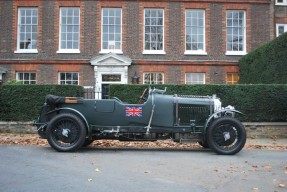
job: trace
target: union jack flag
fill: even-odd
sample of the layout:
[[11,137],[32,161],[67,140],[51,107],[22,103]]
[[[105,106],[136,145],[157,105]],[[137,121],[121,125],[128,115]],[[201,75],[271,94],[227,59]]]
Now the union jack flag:
[[129,116],[136,117],[142,117],[142,107],[131,106],[127,106],[126,108],[125,106],[125,112],[126,116],[131,117]]

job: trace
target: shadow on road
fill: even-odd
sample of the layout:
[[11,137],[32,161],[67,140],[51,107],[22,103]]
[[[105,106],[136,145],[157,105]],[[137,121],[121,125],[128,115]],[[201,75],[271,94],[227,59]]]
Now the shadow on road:
[[[111,151],[115,152],[120,151],[125,151],[142,152],[142,151],[149,152],[153,151],[156,152],[212,152],[212,150],[211,149],[199,148],[193,148],[189,149],[185,148],[139,148],[121,147],[101,147],[87,146],[89,147],[84,147],[77,150],[76,152],[79,153],[90,153],[100,151],[104,152],[105,151]],[[57,152],[54,149],[49,146],[45,146],[47,147],[41,147],[46,151],[53,151]]]

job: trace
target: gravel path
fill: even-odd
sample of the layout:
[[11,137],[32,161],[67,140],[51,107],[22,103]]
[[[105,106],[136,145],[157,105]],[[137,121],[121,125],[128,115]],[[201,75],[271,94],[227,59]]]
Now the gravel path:
[[[182,144],[174,142],[168,140],[151,142],[122,142],[114,140],[96,140],[89,146],[108,148],[165,148],[170,149],[168,148],[180,149],[201,148],[200,144],[194,143]],[[36,134],[18,134],[0,133],[0,145],[25,145],[40,146],[44,146],[48,145],[47,140],[41,138]],[[250,143],[250,140],[248,140],[244,148],[247,149],[262,149],[283,150],[287,150],[287,146],[279,144],[278,145],[275,138],[271,144],[260,144],[257,142],[252,142],[252,138]]]

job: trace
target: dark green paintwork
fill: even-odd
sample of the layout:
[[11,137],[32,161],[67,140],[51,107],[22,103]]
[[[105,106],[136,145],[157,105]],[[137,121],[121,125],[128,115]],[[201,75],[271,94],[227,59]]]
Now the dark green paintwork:
[[[174,127],[178,128],[182,126],[190,126],[190,121],[194,120],[202,126],[210,114],[212,114],[213,106],[213,101],[209,98],[192,98],[180,97],[172,95],[166,95],[154,93],[150,93],[147,101],[142,104],[130,104],[124,103],[115,99],[97,100],[82,99],[80,103],[72,104],[66,103],[62,104],[60,108],[70,108],[79,112],[86,120],[89,126],[142,126],[144,127],[148,125],[151,116],[153,105],[155,105],[154,112],[151,123],[151,127],[167,127],[169,128]],[[142,116],[128,117],[125,114],[125,107],[130,106],[142,107]],[[176,103],[177,101],[179,105],[178,110],[180,120],[178,125],[176,125],[175,112],[177,108]]]

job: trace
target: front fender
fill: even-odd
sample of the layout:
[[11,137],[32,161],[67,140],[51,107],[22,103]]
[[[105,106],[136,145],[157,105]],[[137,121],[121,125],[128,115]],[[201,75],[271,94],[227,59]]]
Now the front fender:
[[228,114],[229,113],[236,113],[242,115],[246,115],[241,112],[237,110],[233,109],[223,109],[221,110],[220,110],[214,113],[209,117],[205,123],[204,127],[204,131],[205,133],[208,126],[212,120],[212,119],[224,116]]
[[47,114],[51,114],[52,113],[57,112],[57,113],[61,111],[66,111],[71,112],[79,116],[83,121],[86,126],[89,137],[91,136],[91,130],[87,120],[86,119],[82,113],[72,108],[64,107],[62,108],[58,108],[47,113]]

